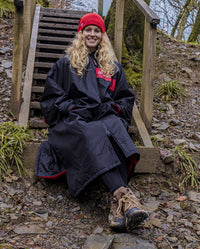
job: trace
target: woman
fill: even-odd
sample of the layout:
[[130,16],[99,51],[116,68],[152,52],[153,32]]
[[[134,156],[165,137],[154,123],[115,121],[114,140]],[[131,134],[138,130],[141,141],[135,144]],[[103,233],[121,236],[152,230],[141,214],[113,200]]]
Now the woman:
[[110,228],[119,231],[126,231],[130,232],[147,217],[147,212],[141,209],[139,201],[127,186],[129,180],[139,159],[139,154],[130,137],[127,131],[128,126],[131,120],[133,104],[134,104],[134,95],[126,81],[124,72],[121,65],[114,61],[114,55],[108,39],[105,33],[105,28],[103,19],[98,15],[94,13],[89,13],[82,17],[79,22],[78,33],[71,46],[66,52],[67,56],[62,58],[57,61],[50,71],[47,77],[44,93],[41,102],[41,106],[45,120],[50,127],[48,141],[42,144],[39,151],[37,160],[36,175],[43,177],[56,177],[62,174],[66,174],[70,194],[75,197],[81,193],[87,185],[98,177],[107,187],[112,194],[111,207],[109,217]]

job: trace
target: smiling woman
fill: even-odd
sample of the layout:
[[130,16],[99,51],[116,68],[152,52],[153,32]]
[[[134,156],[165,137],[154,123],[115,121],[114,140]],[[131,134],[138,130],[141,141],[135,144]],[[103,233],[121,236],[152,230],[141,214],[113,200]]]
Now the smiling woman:
[[66,174],[69,189],[71,194],[75,197],[80,194],[89,184],[99,178],[112,194],[109,222],[112,229],[119,231],[126,231],[130,232],[148,216],[146,211],[142,209],[139,201],[127,185],[130,178],[139,159],[139,154],[134,144],[127,131],[132,115],[132,110],[134,102],[134,95],[126,80],[122,66],[114,60],[114,55],[108,39],[105,33],[105,28],[103,19],[98,15],[94,13],[89,13],[82,17],[79,22],[78,33],[71,46],[67,51],[67,55],[57,61],[47,76],[44,93],[41,102],[41,106],[46,122],[50,125],[48,141],[42,144],[39,150],[37,161],[36,175],[46,178],[56,177],[62,174]]
[[88,48],[89,53],[94,52],[101,41],[102,37],[101,29],[98,27],[94,25],[90,25],[86,27],[85,28],[83,31],[83,35],[85,39],[85,43]]

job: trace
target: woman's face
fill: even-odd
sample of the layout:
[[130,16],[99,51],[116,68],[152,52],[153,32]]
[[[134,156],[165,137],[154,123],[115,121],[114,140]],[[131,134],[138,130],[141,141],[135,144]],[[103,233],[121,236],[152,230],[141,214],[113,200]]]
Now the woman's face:
[[93,25],[90,25],[86,26],[83,30],[83,35],[85,39],[85,43],[88,48],[88,49],[90,53],[95,51],[96,49],[96,48],[101,41],[102,37],[102,33],[100,28],[97,26]]

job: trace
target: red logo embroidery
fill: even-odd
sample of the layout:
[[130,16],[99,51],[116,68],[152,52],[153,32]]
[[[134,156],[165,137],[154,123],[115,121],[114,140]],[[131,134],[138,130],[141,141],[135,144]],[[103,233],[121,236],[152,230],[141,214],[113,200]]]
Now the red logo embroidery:
[[109,88],[112,92],[113,91],[115,90],[116,80],[111,78],[112,77],[104,75],[100,68],[96,68],[96,74],[97,78],[102,78],[107,81],[111,82],[111,84]]

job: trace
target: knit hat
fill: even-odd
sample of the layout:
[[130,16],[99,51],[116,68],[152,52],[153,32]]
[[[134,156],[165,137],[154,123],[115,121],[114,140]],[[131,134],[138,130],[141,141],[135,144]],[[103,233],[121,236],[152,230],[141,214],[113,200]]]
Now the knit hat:
[[85,15],[79,20],[78,32],[79,32],[85,28],[85,27],[89,25],[93,25],[97,26],[101,29],[102,33],[105,33],[105,28],[104,21],[101,16],[95,13],[89,13]]

